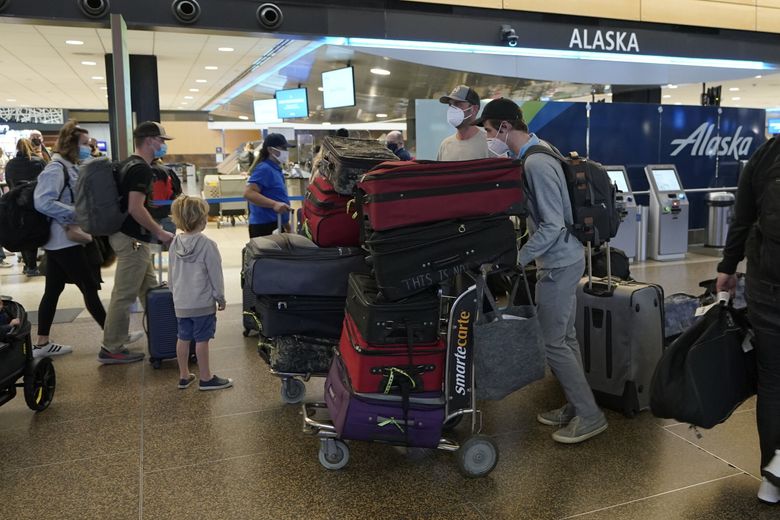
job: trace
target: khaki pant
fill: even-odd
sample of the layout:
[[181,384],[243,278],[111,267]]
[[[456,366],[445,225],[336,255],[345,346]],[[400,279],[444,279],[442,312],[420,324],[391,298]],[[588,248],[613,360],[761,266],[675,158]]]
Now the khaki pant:
[[121,350],[128,337],[129,330],[130,308],[137,298],[144,302],[148,290],[158,284],[151,260],[151,251],[147,243],[138,241],[120,232],[110,236],[109,241],[117,256],[116,269],[113,289],[105,323],[103,345],[108,351],[115,352]]

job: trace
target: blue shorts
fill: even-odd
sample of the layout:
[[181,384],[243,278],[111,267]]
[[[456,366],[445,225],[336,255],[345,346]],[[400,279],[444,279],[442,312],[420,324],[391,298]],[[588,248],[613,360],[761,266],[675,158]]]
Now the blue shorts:
[[177,336],[179,340],[187,341],[205,342],[215,337],[216,325],[216,313],[207,315],[195,317],[177,318],[178,326],[178,331]]

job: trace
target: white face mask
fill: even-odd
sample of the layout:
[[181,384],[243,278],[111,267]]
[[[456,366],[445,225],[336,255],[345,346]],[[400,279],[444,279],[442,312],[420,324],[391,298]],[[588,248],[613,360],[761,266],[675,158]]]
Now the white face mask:
[[504,124],[502,122],[498,129],[496,134],[496,138],[491,138],[487,139],[488,150],[496,157],[509,157],[510,153],[510,150],[506,142],[508,138],[508,132],[503,140],[499,139],[498,136]]
[[[468,116],[467,116],[465,111],[455,106],[448,106],[447,115],[447,120],[450,125],[457,128],[461,125]],[[471,110],[471,108],[466,110]]]
[[287,163],[289,158],[289,151],[285,150],[282,150],[274,148],[279,154],[277,157],[278,161],[282,164]]

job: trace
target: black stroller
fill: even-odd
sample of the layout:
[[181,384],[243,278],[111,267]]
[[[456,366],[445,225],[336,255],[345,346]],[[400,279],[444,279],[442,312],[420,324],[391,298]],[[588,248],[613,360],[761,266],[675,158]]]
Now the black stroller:
[[[9,315],[20,320],[20,324],[4,334],[0,334],[0,406],[14,398],[17,392],[17,387],[23,388],[25,400],[29,408],[37,412],[46,409],[52,401],[56,384],[55,370],[51,359],[47,358],[34,359],[32,353],[31,326],[24,309],[19,303],[6,299],[2,299],[3,304]],[[22,382],[18,382],[21,377]]]

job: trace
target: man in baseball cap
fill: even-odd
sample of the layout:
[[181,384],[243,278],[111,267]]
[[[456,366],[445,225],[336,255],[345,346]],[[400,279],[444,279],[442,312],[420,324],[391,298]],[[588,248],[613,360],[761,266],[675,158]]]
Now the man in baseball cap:
[[449,105],[447,111],[447,122],[456,129],[456,133],[444,139],[440,145],[437,160],[444,161],[454,161],[478,159],[489,157],[486,140],[485,133],[482,129],[473,126],[480,108],[480,97],[471,87],[464,85],[459,85],[447,96],[443,96],[438,100],[442,103]]
[[156,137],[165,140],[171,140],[174,138],[167,135],[160,123],[152,121],[147,121],[138,125],[133,132],[133,138]]

